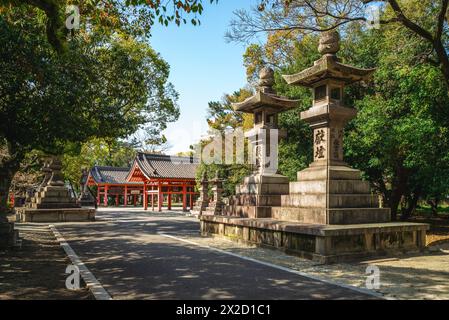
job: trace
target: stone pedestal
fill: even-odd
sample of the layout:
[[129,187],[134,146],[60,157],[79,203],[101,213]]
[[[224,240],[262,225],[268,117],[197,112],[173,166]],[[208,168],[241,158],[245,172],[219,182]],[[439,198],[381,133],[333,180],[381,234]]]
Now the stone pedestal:
[[91,221],[95,219],[95,209],[82,208],[76,201],[76,199],[72,198],[68,189],[64,184],[62,175],[60,171],[62,166],[59,159],[54,158],[48,167],[52,173],[50,178],[46,186],[39,189],[30,200],[25,207],[15,209],[17,215],[20,221],[25,222],[53,222],[76,221]]
[[82,207],[95,207],[96,201],[95,199],[90,192],[86,190],[82,192],[78,200],[78,202],[81,206]]
[[260,219],[236,218],[221,216],[201,216],[201,234],[205,236],[216,236],[270,248],[274,248],[321,263],[333,263],[363,258],[387,255],[394,255],[420,251],[426,246],[426,231],[430,227],[426,224],[415,224],[399,222],[394,223],[358,224],[340,226],[320,224],[306,224],[295,222],[289,222],[272,219]]
[[243,183],[236,187],[236,195],[229,198],[229,205],[225,206],[224,210],[224,214],[230,216],[250,218],[270,218],[272,214],[271,212],[272,206],[281,206],[281,196],[289,193],[289,180],[284,176],[275,174],[271,175],[263,175],[257,174],[247,177],[245,177]]
[[96,207],[96,200],[94,196],[91,193],[88,186],[88,172],[87,170],[83,170],[81,179],[80,180],[80,185],[82,189],[78,199],[78,203],[83,207]]

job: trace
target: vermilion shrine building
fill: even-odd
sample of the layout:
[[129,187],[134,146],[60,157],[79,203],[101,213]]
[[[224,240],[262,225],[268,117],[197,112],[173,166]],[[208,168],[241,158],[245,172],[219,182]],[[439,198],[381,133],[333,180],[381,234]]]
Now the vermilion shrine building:
[[198,195],[195,191],[195,174],[199,163],[198,159],[187,157],[169,156],[156,154],[138,153],[130,169],[129,168],[97,167],[92,168],[89,174],[87,182],[89,186],[97,186],[97,205],[108,206],[108,198],[114,197],[116,206],[123,205],[142,205],[146,211],[150,206],[154,212],[156,206],[158,211],[162,211],[162,207],[166,206],[171,211],[173,203],[182,203],[183,210],[192,209],[195,199]]

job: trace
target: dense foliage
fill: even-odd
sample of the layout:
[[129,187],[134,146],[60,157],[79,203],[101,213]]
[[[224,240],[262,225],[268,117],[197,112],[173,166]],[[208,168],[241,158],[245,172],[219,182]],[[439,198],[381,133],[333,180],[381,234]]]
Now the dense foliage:
[[[449,119],[449,98],[445,79],[439,64],[432,62],[432,49],[429,43],[418,37],[410,29],[394,24],[385,24],[379,29],[366,29],[364,25],[357,22],[349,22],[341,29],[342,41],[339,56],[345,63],[367,68],[377,67],[376,72],[371,82],[354,85],[346,89],[345,103],[359,110],[358,117],[347,126],[345,141],[345,158],[350,165],[363,171],[364,177],[370,181],[375,191],[382,195],[384,206],[391,207],[393,218],[399,213],[405,218],[412,214],[420,199],[426,201],[434,207],[449,195]],[[288,137],[280,143],[279,158],[279,172],[296,181],[296,172],[304,168],[312,161],[311,132],[308,126],[299,119],[299,112],[311,107],[311,92],[306,89],[289,86],[282,79],[281,74],[293,74],[311,66],[319,57],[317,50],[318,34],[294,28],[290,30],[269,31],[265,44],[250,44],[244,56],[249,83],[254,84],[259,70],[267,64],[276,69],[276,89],[278,94],[301,100],[297,109],[280,115],[280,126],[288,130]],[[409,15],[416,17],[421,24],[431,28],[432,16],[422,14],[428,3],[409,2],[416,10]]]
[[109,141],[125,138],[143,126],[158,133],[165,128],[166,123],[178,119],[177,94],[172,85],[168,82],[169,66],[149,45],[130,34],[118,32],[112,33],[93,33],[91,29],[81,29],[67,40],[67,50],[63,53],[57,53],[47,39],[45,17],[40,10],[21,6],[3,12],[0,16],[0,105],[0,143],[8,152],[0,160],[0,211],[4,211],[10,182],[28,153],[34,150],[52,154],[80,154],[82,143],[97,137]]

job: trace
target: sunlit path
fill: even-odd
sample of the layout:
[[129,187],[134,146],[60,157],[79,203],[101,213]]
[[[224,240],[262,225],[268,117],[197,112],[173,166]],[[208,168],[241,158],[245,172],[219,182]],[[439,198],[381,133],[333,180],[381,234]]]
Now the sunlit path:
[[200,225],[196,219],[184,216],[181,212],[172,211],[167,213],[147,212],[137,209],[99,209],[97,222],[93,224],[56,224],[58,229],[79,256],[114,299],[322,299],[371,298],[358,292],[309,279],[277,269],[200,247],[157,234],[182,235],[188,233],[197,233]]

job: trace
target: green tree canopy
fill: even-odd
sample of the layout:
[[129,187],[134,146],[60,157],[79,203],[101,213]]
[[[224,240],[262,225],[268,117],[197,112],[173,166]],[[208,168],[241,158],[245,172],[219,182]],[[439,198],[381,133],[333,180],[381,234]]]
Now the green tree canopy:
[[0,190],[0,211],[5,208],[6,200],[10,182],[28,151],[35,149],[48,153],[61,154],[69,144],[71,149],[94,137],[109,139],[125,138],[145,124],[158,128],[164,128],[166,122],[176,120],[180,114],[176,104],[177,94],[172,85],[168,82],[169,66],[157,53],[146,44],[123,34],[115,34],[107,38],[84,31],[72,37],[68,42],[69,50],[62,55],[56,53],[46,39],[45,26],[35,9],[18,8],[0,16],[0,68],[2,72],[0,76],[0,143],[5,145],[9,155],[0,159],[0,177],[2,182]]

